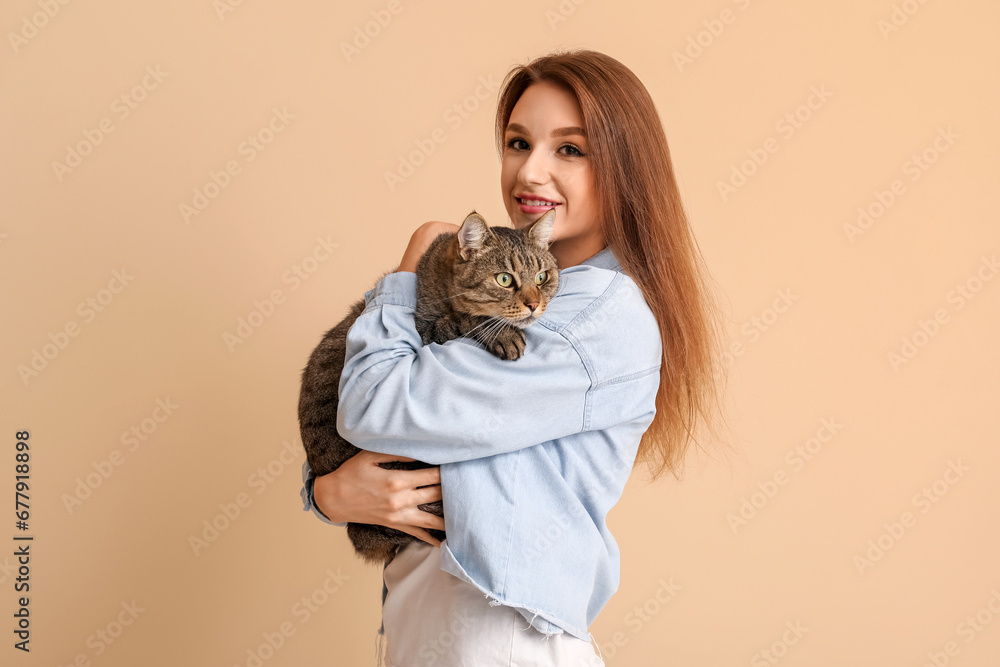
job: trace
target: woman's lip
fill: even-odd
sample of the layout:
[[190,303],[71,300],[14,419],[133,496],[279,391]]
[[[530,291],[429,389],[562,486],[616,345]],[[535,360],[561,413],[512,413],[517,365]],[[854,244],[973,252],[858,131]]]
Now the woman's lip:
[[[529,205],[521,203],[521,197],[516,197],[518,208],[525,213],[544,213],[544,212],[557,207],[562,204],[554,202],[552,203],[541,205]],[[531,200],[534,201],[542,201],[540,200]]]

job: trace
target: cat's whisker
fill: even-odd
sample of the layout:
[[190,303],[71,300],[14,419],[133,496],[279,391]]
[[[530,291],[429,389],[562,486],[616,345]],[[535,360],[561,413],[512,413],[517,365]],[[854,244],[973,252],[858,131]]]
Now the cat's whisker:
[[501,318],[501,316],[492,316],[483,322],[469,330],[466,334],[466,337],[477,329],[485,325],[491,325],[495,321]]
[[497,336],[503,328],[503,323],[499,322],[491,322],[486,328],[477,338],[487,346],[492,345]]
[[492,344],[504,329],[508,326],[505,320],[501,319],[495,322],[494,326],[490,327],[486,334],[487,336],[492,335],[492,337],[489,342],[490,346]]
[[480,335],[485,338],[490,335],[497,325],[499,317],[492,317],[484,322],[480,325],[475,328],[477,329],[480,327],[485,327],[484,331]]
[[481,341],[488,346],[492,345],[499,333],[505,327],[505,322],[502,316],[495,316],[490,318],[475,328],[485,327],[484,331],[477,337]]
[[490,328],[491,329],[490,333],[494,334],[494,338],[502,332],[507,327],[511,326],[506,318],[498,316],[493,324]]

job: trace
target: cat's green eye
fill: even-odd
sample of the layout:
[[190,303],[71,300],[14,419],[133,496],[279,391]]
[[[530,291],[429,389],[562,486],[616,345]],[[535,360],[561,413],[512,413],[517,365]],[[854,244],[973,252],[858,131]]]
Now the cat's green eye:
[[547,278],[547,271],[542,271],[536,275],[535,279],[536,285],[540,285],[546,282]]
[[506,272],[503,272],[496,274],[495,278],[498,284],[504,287],[510,287],[513,283],[513,278],[511,274]]

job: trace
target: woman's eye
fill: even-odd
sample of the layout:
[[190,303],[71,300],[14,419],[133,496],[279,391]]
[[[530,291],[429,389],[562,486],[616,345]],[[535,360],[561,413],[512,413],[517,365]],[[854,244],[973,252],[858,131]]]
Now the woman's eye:
[[[528,150],[531,148],[523,138],[516,137],[511,139],[506,142],[506,147],[510,149],[519,150]],[[567,156],[576,157],[586,156],[586,154],[577,147],[571,144],[565,144],[559,147],[558,151],[564,151]]]
[[547,271],[542,271],[536,275],[535,279],[536,285],[540,285],[546,282],[547,276]]
[[511,274],[504,272],[496,274],[495,278],[498,284],[504,287],[509,287],[512,285],[513,281]]

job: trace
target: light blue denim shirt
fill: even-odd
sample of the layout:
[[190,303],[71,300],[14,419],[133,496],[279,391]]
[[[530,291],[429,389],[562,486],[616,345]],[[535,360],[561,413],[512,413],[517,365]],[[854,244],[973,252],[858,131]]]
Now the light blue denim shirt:
[[[606,525],[606,515],[620,498],[634,463],[641,436],[653,420],[661,359],[661,343],[656,320],[634,281],[624,273],[609,246],[583,262],[560,271],[558,289],[543,315],[526,330],[526,353],[519,360],[501,360],[467,337],[424,346],[415,327],[416,273],[389,273],[365,294],[366,307],[348,333],[338,412],[338,433],[361,449],[409,457],[440,466],[446,537],[441,545],[442,569],[479,588],[493,603],[514,607],[542,634],[566,632],[585,641],[591,636],[587,629],[619,586],[619,546]],[[314,475],[305,462],[301,495],[305,510],[332,524],[314,505],[312,493]]]

